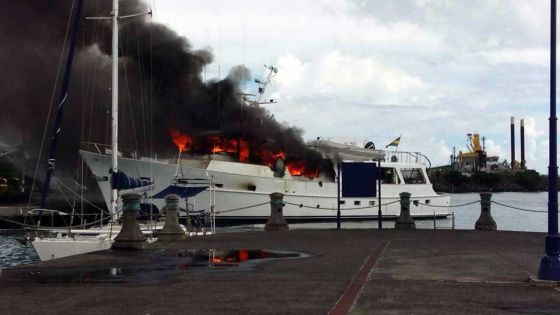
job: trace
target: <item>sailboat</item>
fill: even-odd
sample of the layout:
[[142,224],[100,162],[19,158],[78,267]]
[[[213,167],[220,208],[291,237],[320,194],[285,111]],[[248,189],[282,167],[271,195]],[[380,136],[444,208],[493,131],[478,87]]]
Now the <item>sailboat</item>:
[[[152,184],[149,180],[129,177],[118,169],[118,40],[118,26],[119,14],[119,0],[113,0],[113,9],[110,17],[90,18],[94,19],[112,19],[112,71],[111,124],[111,180],[112,184],[111,191],[111,201],[108,205],[110,218],[110,225],[86,229],[49,229],[50,233],[55,232],[57,237],[36,237],[31,243],[42,261],[108,249],[121,228],[117,223],[118,215],[118,202],[119,192],[124,193],[134,192],[139,193],[148,191],[152,188]],[[39,213],[39,226],[35,229],[41,229],[40,224],[41,215],[46,208],[46,198],[49,188],[49,184],[54,172],[56,160],[56,149],[61,128],[62,115],[67,95],[79,23],[81,16],[82,0],[77,0],[73,17],[71,40],[69,45],[67,62],[60,94],[58,108],[53,136],[51,140],[51,150],[49,155],[48,166]],[[161,225],[142,230],[146,234],[151,234],[154,229],[161,228]],[[126,16],[127,18],[150,14],[152,12]],[[102,218],[99,223],[104,223]]]

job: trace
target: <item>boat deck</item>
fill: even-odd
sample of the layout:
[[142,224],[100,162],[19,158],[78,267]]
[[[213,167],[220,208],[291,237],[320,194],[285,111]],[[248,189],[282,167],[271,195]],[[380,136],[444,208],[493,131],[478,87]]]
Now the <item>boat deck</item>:
[[[0,314],[35,313],[123,313],[152,314],[274,313],[311,314],[345,314],[349,309],[351,314],[408,313],[456,313],[465,314],[528,313],[560,314],[560,290],[556,287],[531,284],[528,279],[536,274],[544,249],[544,233],[420,230],[412,231],[378,230],[296,230],[285,232],[252,232],[230,233],[191,238],[182,242],[150,244],[144,252],[104,251],[2,271],[0,278]],[[165,251],[192,249],[263,249],[292,251],[306,253],[309,257],[267,261],[248,268],[189,271],[187,267],[177,266],[163,275],[146,273],[144,278],[122,276],[112,281],[111,277],[99,278],[94,273],[78,278],[56,276],[48,281],[35,281],[30,272],[47,274],[57,270],[85,270],[89,268],[110,268],[120,270],[149,263],[164,269],[166,261],[155,259],[151,253]]]

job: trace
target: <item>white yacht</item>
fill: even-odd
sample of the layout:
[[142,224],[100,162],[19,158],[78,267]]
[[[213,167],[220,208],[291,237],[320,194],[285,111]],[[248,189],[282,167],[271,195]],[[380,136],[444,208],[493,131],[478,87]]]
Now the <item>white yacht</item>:
[[[323,174],[310,178],[304,175],[294,176],[282,161],[274,163],[275,167],[251,164],[234,161],[226,154],[212,154],[167,160],[138,157],[133,153],[128,157],[124,154],[120,154],[118,163],[120,171],[131,177],[147,179],[152,183],[151,190],[144,194],[144,205],[153,205],[159,209],[163,208],[163,199],[149,198],[170,189],[178,176],[187,179],[206,179],[213,184],[212,189],[207,189],[186,200],[190,209],[211,211],[212,202],[216,219],[241,220],[264,220],[270,215],[269,194],[275,192],[284,193],[284,216],[288,219],[307,220],[336,219],[338,185],[334,177]],[[411,192],[411,216],[419,217],[447,216],[451,214],[449,209],[450,197],[434,191],[427,175],[424,155],[417,153],[399,152],[368,149],[347,143],[339,143],[319,139],[308,143],[309,147],[322,153],[325,159],[350,161],[374,161],[381,160],[381,209],[383,218],[394,218],[400,214],[399,192]],[[103,152],[98,144],[94,152],[81,149],[80,153],[88,167],[93,173],[108,205],[111,199],[111,189],[109,171],[111,163],[111,156]],[[343,219],[365,219],[378,217],[378,196],[369,198],[341,198],[340,206]]]

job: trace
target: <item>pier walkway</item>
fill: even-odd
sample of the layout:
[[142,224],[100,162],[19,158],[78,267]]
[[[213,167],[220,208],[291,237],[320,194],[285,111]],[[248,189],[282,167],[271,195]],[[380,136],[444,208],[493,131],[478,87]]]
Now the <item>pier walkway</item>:
[[[426,314],[486,314],[507,313],[560,314],[560,291],[558,287],[529,283],[529,277],[536,275],[543,252],[544,234],[540,233],[424,230],[295,230],[286,232],[253,232],[231,233],[192,238],[182,242],[150,244],[144,252],[105,251],[2,271],[0,278],[0,314],[7,314],[209,314],[266,314],[270,313],[313,314],[388,314],[403,313]],[[160,261],[154,253],[194,248],[203,249],[264,249],[302,252],[311,256],[305,258],[270,260],[247,268],[204,271],[191,271],[178,265],[167,272],[165,261]],[[122,270],[141,265],[145,277],[107,277],[97,278],[95,270]],[[76,271],[73,276],[55,276],[60,272]],[[37,279],[36,274],[55,275]],[[160,273],[150,273],[150,268],[158,268]],[[89,272],[76,276],[81,269]]]

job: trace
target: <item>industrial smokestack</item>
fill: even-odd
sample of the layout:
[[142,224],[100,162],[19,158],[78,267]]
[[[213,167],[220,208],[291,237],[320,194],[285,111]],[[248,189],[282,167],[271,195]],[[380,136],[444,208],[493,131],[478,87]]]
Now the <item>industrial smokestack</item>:
[[515,167],[515,141],[514,120],[514,116],[511,116],[510,121],[511,139],[511,169],[513,170]]
[[521,169],[525,169],[526,165],[525,156],[525,148],[524,129],[524,119],[521,119],[520,122],[520,138],[521,142],[520,147],[521,153],[520,151],[521,156],[520,157]]

